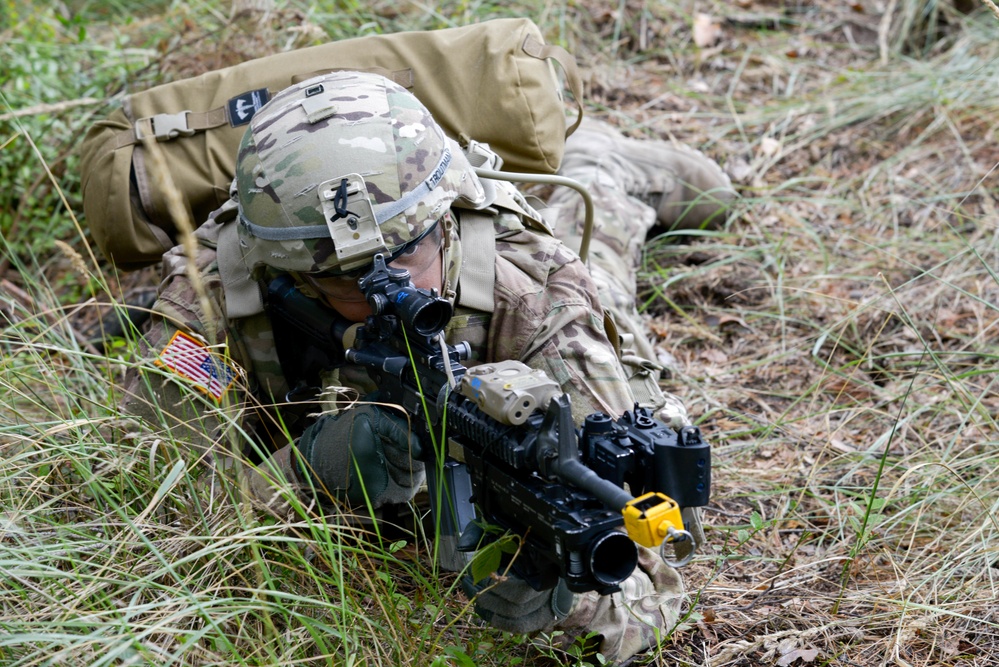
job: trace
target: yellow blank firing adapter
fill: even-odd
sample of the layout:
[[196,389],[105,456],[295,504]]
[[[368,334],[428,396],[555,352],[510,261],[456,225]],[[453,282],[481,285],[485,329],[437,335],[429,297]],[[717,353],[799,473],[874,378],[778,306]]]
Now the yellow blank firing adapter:
[[674,533],[684,530],[681,515],[681,510],[677,503],[663,493],[650,492],[632,500],[622,510],[625,527],[630,538],[641,545],[651,548],[658,547],[669,537],[671,528]]

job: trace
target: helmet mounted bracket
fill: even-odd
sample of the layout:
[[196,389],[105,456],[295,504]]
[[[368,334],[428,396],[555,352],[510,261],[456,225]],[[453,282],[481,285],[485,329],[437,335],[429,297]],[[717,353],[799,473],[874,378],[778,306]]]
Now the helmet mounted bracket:
[[359,174],[349,174],[345,176],[326,181],[320,184],[318,191],[324,217],[334,244],[341,270],[349,271],[369,265],[374,255],[388,252],[363,180]]

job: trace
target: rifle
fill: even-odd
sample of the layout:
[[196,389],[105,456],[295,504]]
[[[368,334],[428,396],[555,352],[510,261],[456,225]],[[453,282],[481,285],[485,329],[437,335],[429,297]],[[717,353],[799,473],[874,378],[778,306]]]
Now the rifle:
[[[539,591],[553,587],[561,576],[572,592],[615,592],[637,565],[636,543],[659,548],[665,561],[667,543],[692,538],[683,528],[680,508],[707,505],[710,492],[710,449],[695,426],[673,431],[639,405],[615,420],[603,413],[590,414],[578,430],[573,422],[569,398],[553,380],[517,361],[485,364],[468,369],[461,364],[471,354],[467,342],[449,346],[441,333],[452,317],[452,305],[435,293],[412,286],[408,271],[388,267],[382,255],[375,255],[372,269],[358,281],[374,313],[360,326],[346,321],[329,307],[300,293],[289,276],[279,276],[268,285],[267,305],[285,373],[296,387],[318,386],[318,371],[339,363],[365,366],[384,401],[402,406],[424,445],[432,512],[440,524],[441,538],[460,553],[476,550],[482,532],[474,518],[476,506],[482,521],[521,536],[524,547],[515,564],[518,573]],[[289,355],[281,340],[294,341],[295,355]],[[457,557],[454,570],[464,562]]]

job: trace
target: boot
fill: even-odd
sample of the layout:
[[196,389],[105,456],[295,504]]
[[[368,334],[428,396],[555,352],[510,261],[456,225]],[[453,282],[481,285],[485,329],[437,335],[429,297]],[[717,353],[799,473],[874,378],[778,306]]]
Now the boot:
[[656,209],[657,221],[665,230],[717,228],[724,223],[729,207],[737,195],[728,177],[712,159],[685,145],[658,140],[643,140],[627,138],[609,124],[585,118],[577,131],[567,139],[561,173],[587,184],[595,181],[605,186],[618,187]]

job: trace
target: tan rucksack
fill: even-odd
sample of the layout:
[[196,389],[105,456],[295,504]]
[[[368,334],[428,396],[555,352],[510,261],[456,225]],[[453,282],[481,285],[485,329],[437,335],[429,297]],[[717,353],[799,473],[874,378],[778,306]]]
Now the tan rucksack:
[[[528,19],[499,19],[460,28],[362,37],[270,56],[133,94],[109,118],[94,125],[83,142],[82,181],[84,211],[94,239],[105,255],[121,269],[134,269],[154,263],[177,241],[177,226],[167,202],[166,179],[157,173],[143,142],[155,140],[190,221],[196,226],[228,199],[238,144],[251,117],[276,92],[295,82],[329,70],[359,70],[380,72],[413,91],[451,137],[464,144],[469,139],[489,144],[503,159],[505,170],[553,174],[561,162],[565,139],[581,120],[581,85],[574,59],[561,47],[546,45],[538,27]],[[549,59],[560,63],[579,115],[568,131],[561,89]]]

